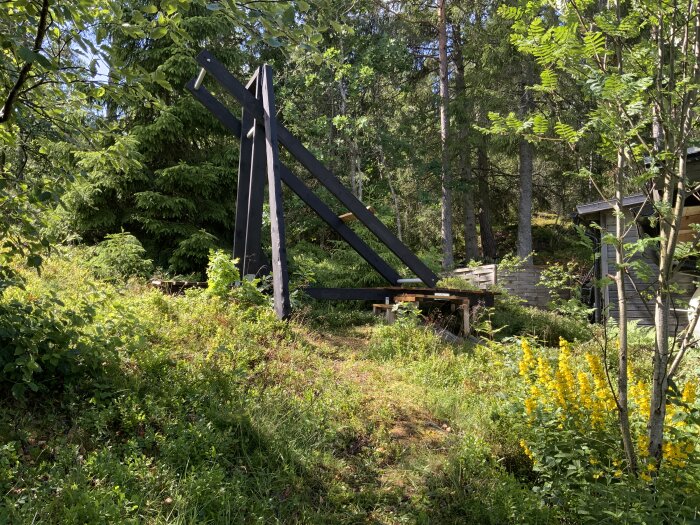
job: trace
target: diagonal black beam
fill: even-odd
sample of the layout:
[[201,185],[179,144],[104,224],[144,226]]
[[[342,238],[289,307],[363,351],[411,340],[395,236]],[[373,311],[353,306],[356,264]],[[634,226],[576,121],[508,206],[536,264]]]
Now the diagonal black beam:
[[[281,162],[280,171],[281,179],[303,202],[318,214],[321,219],[333,229],[368,263],[385,279],[392,284],[396,285],[400,276],[389,264],[370,247],[348,226],[318,197],[285,165]],[[202,103],[220,122],[227,129],[237,137],[241,136],[241,123],[230,111],[203,87],[194,90],[194,79],[185,86],[196,99]]]
[[[358,199],[297,139],[282,124],[278,124],[278,138],[280,143],[349,210],[359,220],[428,286],[434,286],[439,278],[373,214],[367,210],[363,203]],[[248,91],[212,54],[205,50],[197,56],[197,62],[209,73],[232,95],[239,101],[245,110],[250,112],[255,118],[264,118],[264,111],[261,103],[252,96]]]

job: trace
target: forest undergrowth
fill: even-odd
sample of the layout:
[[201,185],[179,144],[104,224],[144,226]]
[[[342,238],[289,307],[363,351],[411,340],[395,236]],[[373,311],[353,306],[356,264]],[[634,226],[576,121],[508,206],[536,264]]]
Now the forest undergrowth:
[[[410,312],[390,327],[366,314],[365,309],[307,303],[298,307],[293,321],[281,323],[255,293],[222,296],[221,290],[192,290],[181,296],[168,296],[138,280],[99,280],[82,252],[70,251],[47,259],[40,274],[19,267],[25,284],[7,289],[0,300],[1,319],[7,319],[15,304],[24,304],[22,329],[12,334],[13,322],[0,326],[5,391],[0,412],[0,521],[11,523],[331,523],[691,523],[697,516],[696,404],[692,381],[679,393],[669,446],[673,463],[656,491],[648,490],[649,479],[623,475],[615,443],[614,420],[595,368],[596,338],[569,342],[565,338],[587,333],[575,321],[559,319],[557,324],[516,304],[501,304],[482,321],[482,344],[447,345]],[[648,335],[639,330],[634,339],[634,352],[647,352]]]

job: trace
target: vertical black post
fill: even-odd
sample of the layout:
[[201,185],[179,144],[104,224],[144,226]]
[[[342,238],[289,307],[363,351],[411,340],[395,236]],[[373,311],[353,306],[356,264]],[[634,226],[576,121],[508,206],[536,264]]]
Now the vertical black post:
[[[258,275],[265,264],[261,241],[264,194],[266,157],[266,141],[264,129],[264,122],[257,118],[253,121],[252,150],[252,159],[250,169],[247,210],[248,210],[246,238],[243,272],[242,276],[249,274]],[[260,99],[262,92],[262,78],[258,69],[255,81],[251,88],[255,90],[256,98]],[[241,133],[248,133],[250,129],[244,127]]]
[[262,69],[262,96],[264,111],[267,171],[271,228],[272,260],[274,303],[276,314],[281,319],[288,318],[291,310],[289,294],[285,231],[285,226],[283,212],[282,193],[280,169],[275,101],[272,80],[272,68],[266,64]]
[[243,109],[242,120],[242,131],[240,139],[238,180],[233,247],[233,257],[238,260],[238,268],[242,277],[244,274],[246,246],[246,236],[249,212],[249,195],[251,171],[251,161],[253,145],[252,140],[248,137],[247,132],[253,125],[254,119],[249,112]]

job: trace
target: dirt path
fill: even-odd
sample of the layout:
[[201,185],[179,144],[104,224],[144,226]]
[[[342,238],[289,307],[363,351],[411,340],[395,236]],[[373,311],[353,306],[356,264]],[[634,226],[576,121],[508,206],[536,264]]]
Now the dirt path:
[[357,415],[363,420],[368,435],[380,436],[380,443],[360,443],[357,448],[375,446],[375,453],[386,456],[378,462],[379,468],[376,476],[378,492],[392,495],[399,501],[408,501],[424,487],[426,474],[438,474],[443,467],[449,450],[456,440],[448,421],[440,421],[424,407],[424,390],[408,380],[401,371],[388,364],[369,358],[368,353],[372,326],[353,328],[329,334],[307,334],[307,339],[337,377],[338,381],[354,385],[362,394],[362,413]]

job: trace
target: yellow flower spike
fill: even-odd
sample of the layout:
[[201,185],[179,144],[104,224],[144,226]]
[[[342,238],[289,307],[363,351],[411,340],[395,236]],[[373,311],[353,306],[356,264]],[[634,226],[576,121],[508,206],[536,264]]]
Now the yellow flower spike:
[[535,357],[531,346],[527,340],[524,337],[521,342],[521,347],[523,352],[523,356],[519,364],[519,371],[520,375],[524,377],[528,377],[530,372],[535,369],[536,363]]
[[644,481],[646,482],[650,482],[652,478],[651,477],[650,475],[644,472],[640,474],[640,478]]
[[524,439],[520,439],[520,445],[523,449],[523,450],[527,457],[529,457],[532,461],[533,459],[533,454],[531,450],[528,446]]
[[592,387],[587,374],[581,371],[577,373],[578,386],[579,390],[579,397],[580,405],[584,408],[590,410],[593,408]]
[[615,477],[618,478],[622,477],[623,473],[623,471],[619,469],[615,471],[614,474]]
[[696,399],[696,392],[697,386],[694,382],[688,381],[684,386],[682,394],[682,402],[689,404],[693,404]]
[[531,398],[527,398],[525,401],[525,409],[527,416],[531,416],[535,410],[537,405],[535,401]]

